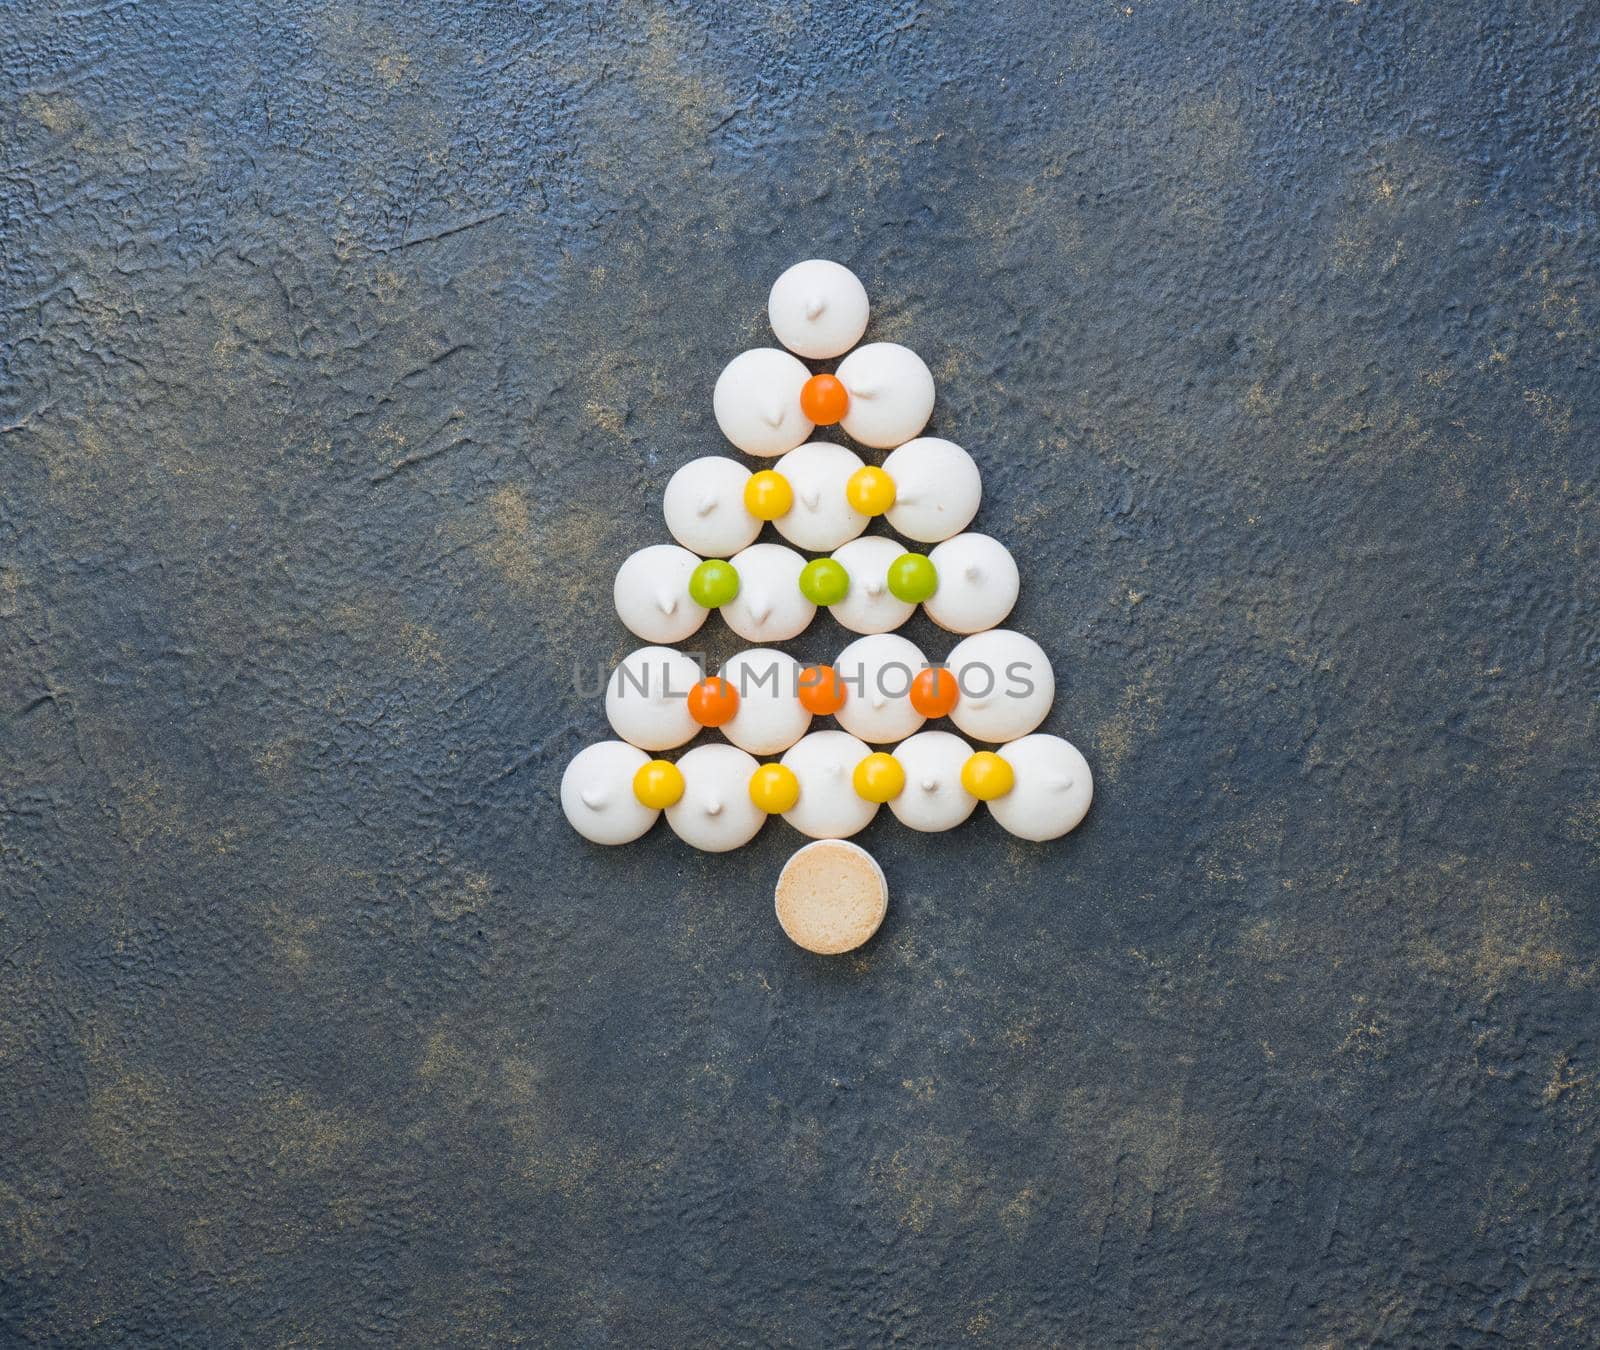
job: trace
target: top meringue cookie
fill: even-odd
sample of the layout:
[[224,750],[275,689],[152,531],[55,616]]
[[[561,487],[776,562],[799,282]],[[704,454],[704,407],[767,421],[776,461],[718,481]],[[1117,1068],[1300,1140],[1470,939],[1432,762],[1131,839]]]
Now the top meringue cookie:
[[821,259],[810,259],[791,266],[776,280],[769,295],[768,314],[773,331],[783,345],[800,357],[818,361],[841,356],[858,342],[865,331],[871,309],[865,287],[852,271],[837,263]]

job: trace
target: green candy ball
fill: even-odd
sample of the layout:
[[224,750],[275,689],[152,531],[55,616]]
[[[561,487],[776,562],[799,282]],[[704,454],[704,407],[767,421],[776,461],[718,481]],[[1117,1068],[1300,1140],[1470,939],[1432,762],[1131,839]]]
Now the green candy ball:
[[818,558],[807,563],[800,574],[799,587],[806,599],[819,606],[829,606],[843,599],[848,592],[850,583],[847,571],[841,564],[830,558]]
[[935,566],[927,556],[908,552],[897,558],[888,568],[887,585],[891,594],[901,601],[914,604],[925,601],[936,592],[938,581]]
[[732,601],[739,594],[740,584],[738,574],[732,564],[724,560],[709,559],[699,563],[691,575],[688,587],[690,598],[697,604],[706,609],[717,608]]

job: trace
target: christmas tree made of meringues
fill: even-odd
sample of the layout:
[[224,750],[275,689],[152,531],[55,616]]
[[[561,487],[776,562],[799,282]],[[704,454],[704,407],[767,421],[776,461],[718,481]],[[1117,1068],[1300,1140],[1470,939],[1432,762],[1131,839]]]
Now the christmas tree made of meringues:
[[[1017,565],[1000,541],[967,529],[981,505],[981,473],[970,454],[952,441],[921,435],[933,410],[935,386],[927,365],[905,345],[859,343],[868,325],[869,301],[860,279],[840,264],[815,258],[789,267],[771,288],[767,312],[781,346],[744,350],[723,368],[713,394],[716,421],[737,450],[773,465],[753,471],[731,456],[705,456],[682,465],[665,488],[662,513],[675,542],[643,547],[624,560],[613,586],[617,615],[644,643],[613,670],[604,697],[615,737],[584,748],[568,763],[560,789],[563,810],[576,831],[597,844],[624,844],[644,835],[663,811],[677,836],[697,849],[720,853],[744,845],[775,813],[810,839],[846,839],[867,825],[884,802],[903,824],[922,832],[954,829],[983,801],[1002,828],[1023,839],[1045,842],[1077,827],[1094,793],[1090,766],[1069,740],[1036,731],[1054,703],[1054,676],[1048,656],[1032,639],[1003,627],[1020,590]],[[828,665],[804,665],[773,646],[802,634],[820,605],[857,637]],[[677,646],[696,634],[714,610],[750,646],[710,675]],[[932,622],[960,638],[940,663],[895,632],[920,604]],[[813,433],[836,425],[861,448],[888,452],[879,465]],[[709,726],[725,737],[664,759]],[[907,541],[863,532],[876,516]],[[757,541],[769,521],[784,542]],[[944,717],[954,730],[921,728]]]

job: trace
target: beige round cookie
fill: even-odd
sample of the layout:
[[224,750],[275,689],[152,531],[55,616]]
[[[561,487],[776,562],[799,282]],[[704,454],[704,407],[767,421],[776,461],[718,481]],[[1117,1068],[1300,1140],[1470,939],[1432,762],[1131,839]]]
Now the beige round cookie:
[[817,954],[833,955],[851,951],[867,942],[880,927],[887,910],[888,890],[885,875],[875,859],[861,847],[845,840],[823,839],[803,846],[784,865],[775,890],[776,916],[786,935],[800,947]]

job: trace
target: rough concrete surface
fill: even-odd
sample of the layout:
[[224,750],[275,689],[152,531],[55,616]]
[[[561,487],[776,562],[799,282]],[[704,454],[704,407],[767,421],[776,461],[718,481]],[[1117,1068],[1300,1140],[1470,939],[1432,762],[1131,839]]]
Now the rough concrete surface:
[[[1600,1121],[1600,498],[1599,8],[1580,0],[1518,6],[1327,2],[454,4],[12,0],[0,22],[0,1341],[93,1345],[1592,1345],[1600,1334],[1597,1144]],[[1015,623],[1056,655],[1060,696],[1046,727],[1082,745],[1099,777],[1094,811],[1067,841],[1023,846],[986,819],[928,838],[881,816],[861,838],[891,878],[890,919],[857,960],[807,958],[773,922],[772,883],[799,838],[779,821],[736,855],[693,855],[662,826],[631,848],[589,848],[564,824],[554,791],[567,757],[606,732],[602,703],[573,674],[635,645],[610,611],[611,574],[630,548],[665,539],[658,499],[679,463],[720,449],[709,390],[731,354],[766,340],[765,290],[784,265],[817,254],[850,264],[875,298],[871,336],[914,345],[940,383],[933,429],[972,448],[986,476],[978,527],[1007,541],[1024,569]],[[828,656],[844,639],[826,618],[793,651]],[[703,644],[714,660],[738,646],[714,619]]]

